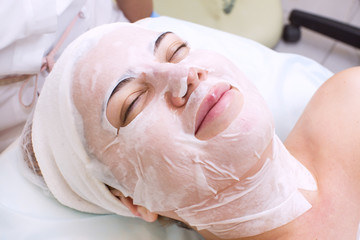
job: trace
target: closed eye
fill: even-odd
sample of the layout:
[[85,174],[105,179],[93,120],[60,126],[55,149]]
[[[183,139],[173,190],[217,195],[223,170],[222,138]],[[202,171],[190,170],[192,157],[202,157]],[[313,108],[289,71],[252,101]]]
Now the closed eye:
[[187,43],[185,42],[184,42],[179,46],[178,46],[174,52],[172,54],[169,60],[167,61],[172,63],[176,63],[182,60],[189,51],[189,47]]
[[121,108],[120,116],[120,120],[121,124],[120,127],[123,127],[127,125],[136,118],[136,117],[144,108],[149,99],[148,100],[148,95],[149,89],[146,85],[142,84],[137,84],[137,86],[132,86],[138,88],[136,89],[135,89],[133,93],[129,94],[124,101]]
[[183,41],[180,37],[175,34],[171,32],[167,32],[162,34],[161,34],[155,42],[154,54],[157,59],[159,62],[178,63],[184,59],[185,59],[188,54],[190,50],[190,49],[187,43]]
[[[126,104],[123,108],[125,113],[124,113],[122,117],[120,116],[122,123],[122,125],[125,125],[127,121],[131,115],[132,112],[136,106],[143,93],[141,93],[134,98],[136,99],[131,100],[130,104],[126,107]],[[137,94],[136,92],[135,94]]]
[[141,77],[137,78],[127,78],[121,81],[116,88],[115,88],[108,101],[106,112],[107,119],[114,127],[118,129],[127,125],[134,119],[135,119],[138,114],[142,112],[148,102],[150,101],[152,94],[150,94],[151,90],[149,85],[142,82]]
[[133,102],[132,101],[129,107],[127,108],[125,113],[123,122],[126,122],[127,119],[129,114],[131,111],[134,105],[139,98],[141,96],[138,96],[138,98],[137,96]]

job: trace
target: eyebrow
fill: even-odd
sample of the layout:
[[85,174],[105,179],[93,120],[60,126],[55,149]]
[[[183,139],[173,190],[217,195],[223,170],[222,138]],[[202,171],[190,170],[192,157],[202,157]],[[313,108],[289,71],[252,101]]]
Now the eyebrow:
[[161,43],[161,42],[165,37],[167,34],[171,34],[174,32],[167,31],[169,32],[165,32],[159,35],[160,36],[156,39],[155,44],[154,52],[155,54],[158,48]]

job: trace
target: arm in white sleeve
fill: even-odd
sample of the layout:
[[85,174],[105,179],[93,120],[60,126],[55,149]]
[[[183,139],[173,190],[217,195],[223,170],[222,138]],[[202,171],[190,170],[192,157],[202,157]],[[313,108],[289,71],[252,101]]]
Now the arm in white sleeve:
[[15,1],[9,0],[0,0],[0,17],[2,24],[0,24],[0,31],[4,33],[0,39],[0,49],[3,49],[18,40],[33,36],[56,31],[57,21],[56,4],[55,0],[48,1],[36,0],[19,0]]

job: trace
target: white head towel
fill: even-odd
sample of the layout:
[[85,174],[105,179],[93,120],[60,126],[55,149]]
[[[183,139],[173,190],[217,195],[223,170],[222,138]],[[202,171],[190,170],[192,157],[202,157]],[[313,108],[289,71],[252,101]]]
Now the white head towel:
[[81,137],[81,133],[74,113],[76,110],[71,99],[71,95],[70,91],[71,87],[73,69],[79,56],[80,56],[94,45],[103,35],[115,26],[110,25],[109,26],[95,29],[83,35],[72,43],[64,52],[47,79],[38,101],[34,115],[32,132],[33,132],[32,140],[36,157],[47,185],[54,197],[64,205],[81,211],[93,213],[108,213],[110,212],[126,216],[133,216],[129,210],[114,196],[110,192],[105,184],[94,177],[87,169],[87,164],[90,163],[90,159],[84,147]]

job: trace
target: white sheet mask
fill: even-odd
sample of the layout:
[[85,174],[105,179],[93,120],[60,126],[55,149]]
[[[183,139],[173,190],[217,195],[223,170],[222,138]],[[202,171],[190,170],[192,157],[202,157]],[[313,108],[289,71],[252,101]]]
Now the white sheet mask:
[[[307,211],[311,206],[297,189],[316,190],[315,181],[307,170],[289,154],[274,133],[272,117],[263,99],[243,74],[224,58],[216,54],[199,50],[191,52],[184,60],[176,64],[158,62],[153,55],[153,44],[159,34],[121,24],[117,30],[101,39],[98,45],[80,60],[74,70],[74,82],[71,86],[72,101],[76,108],[77,132],[84,135],[83,142],[91,160],[84,165],[88,174],[109,185],[117,188],[126,196],[132,197],[134,204],[141,205],[157,213],[174,212],[182,219],[198,229],[206,229],[218,236],[226,239],[256,235],[283,225]],[[242,93],[243,103],[236,117],[226,129],[210,139],[200,140],[194,136],[195,130],[196,114],[202,101],[212,88],[229,84]],[[106,112],[109,96],[121,78],[129,74],[134,77],[142,77],[151,87],[154,95],[144,109],[128,125],[117,130],[107,121]],[[170,108],[165,95],[168,91],[174,96],[183,96],[185,91],[185,80],[193,69],[200,69],[207,72],[207,76],[192,93],[183,109]]]
[[[193,196],[208,197],[239,180],[241,176],[256,164],[261,154],[268,145],[273,133],[272,122],[268,111],[258,107],[252,108],[249,102],[260,101],[253,97],[249,97],[245,104],[241,116],[229,129],[218,136],[206,141],[200,141],[194,136],[195,128],[195,115],[202,100],[214,85],[227,79],[234,79],[234,76],[228,76],[224,75],[220,77],[209,75],[208,79],[200,84],[190,97],[186,106],[180,115],[175,111],[169,110],[168,104],[163,96],[171,88],[170,84],[179,85],[170,81],[172,72],[165,74],[149,73],[147,78],[154,78],[154,81],[171,83],[160,89],[160,93],[156,95],[149,105],[126,127],[120,128],[116,143],[112,148],[117,151],[121,149],[119,153],[110,154],[112,149],[108,149],[106,159],[121,155],[120,159],[129,159],[120,163],[114,159],[111,168],[119,170],[114,173],[119,182],[126,182],[128,190],[124,194],[131,196],[136,204],[145,206],[154,212],[175,210],[182,207],[191,205],[199,201]],[[175,188],[179,191],[170,200],[168,194]],[[259,140],[253,131],[259,131],[264,136]],[[240,89],[246,88],[234,82],[234,86]],[[176,67],[180,69],[182,64],[187,65],[187,59]],[[129,169],[133,169],[131,180],[127,179],[130,173]],[[233,156],[240,155],[239,160],[233,161]],[[199,52],[199,56],[212,57],[212,55],[207,56]],[[182,184],[178,187],[179,179],[182,179]],[[256,140],[251,141],[251,136],[255,136]],[[169,70],[175,66],[168,65]],[[184,77],[179,76],[178,82]],[[154,198],[153,193],[159,196]],[[245,138],[241,135],[250,136]]]
[[[138,49],[122,50],[121,56],[131,56],[126,62],[116,61],[123,68],[130,69],[134,77],[142,75],[154,90],[154,96],[142,112],[128,125],[120,128],[116,136],[114,126],[109,132],[105,129],[95,129],[99,124],[93,123],[84,129],[89,135],[87,140],[94,155],[111,169],[113,175],[104,181],[117,188],[125,195],[132,197],[134,204],[144,206],[154,212],[174,212],[182,219],[199,229],[206,229],[220,237],[225,238],[252,236],[285,224],[307,211],[311,206],[298,191],[299,184],[306,189],[315,189],[315,183],[307,170],[294,160],[275,136],[271,114],[262,98],[242,73],[224,58],[216,54],[198,50],[192,52],[178,64],[160,63],[154,59],[153,52],[149,50],[143,52]],[[203,141],[194,137],[196,113],[203,99],[216,84],[229,83],[242,93],[244,101],[241,111],[233,122],[222,132],[213,138]],[[205,70],[208,74],[207,78],[199,84],[182,110],[171,109],[165,97],[166,92],[171,92],[173,96],[184,96],[184,84],[192,68]],[[100,75],[92,75],[92,79],[96,79],[96,89],[104,89],[102,99],[105,104],[117,81],[106,80]],[[100,121],[107,121],[104,104],[98,104],[96,112],[103,117]],[[95,63],[102,64],[107,74],[112,71],[108,61]],[[88,116],[82,114],[83,121],[88,122]],[[102,47],[111,41],[104,41]],[[91,54],[88,59],[95,59]],[[267,154],[262,155],[267,148]],[[123,40],[113,39],[114,42]]]

